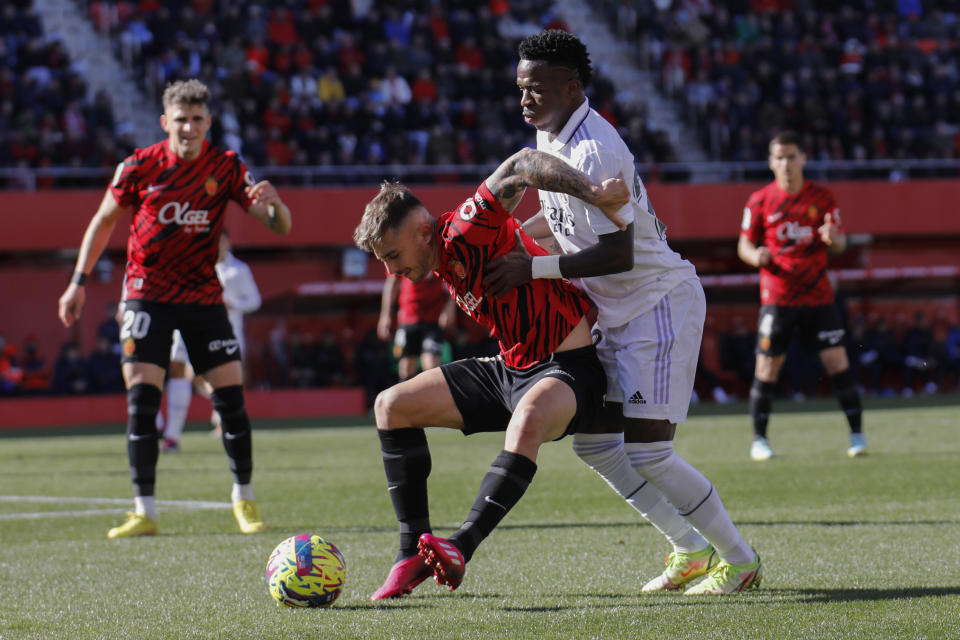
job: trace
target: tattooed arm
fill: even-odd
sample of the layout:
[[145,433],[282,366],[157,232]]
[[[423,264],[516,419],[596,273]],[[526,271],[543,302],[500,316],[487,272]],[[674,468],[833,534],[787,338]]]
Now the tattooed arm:
[[622,230],[627,227],[616,215],[617,211],[628,202],[630,195],[625,183],[619,179],[607,179],[599,186],[590,177],[555,157],[537,150],[525,148],[504,161],[493,174],[486,179],[486,186],[506,210],[512,212],[520,201],[528,186],[570,195],[598,208]]

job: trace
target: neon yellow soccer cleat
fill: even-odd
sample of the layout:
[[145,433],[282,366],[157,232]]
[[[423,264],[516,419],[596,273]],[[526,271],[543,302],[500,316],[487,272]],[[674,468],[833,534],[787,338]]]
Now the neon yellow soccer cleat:
[[262,532],[267,528],[262,518],[259,510],[255,502],[251,500],[240,500],[233,504],[233,511],[242,532],[248,534]]
[[713,546],[709,546],[702,551],[691,553],[683,553],[673,552],[666,558],[666,569],[657,577],[647,583],[641,590],[646,593],[667,590],[675,590],[680,588],[685,584],[705,574],[716,566],[720,560]]
[[151,535],[155,535],[157,531],[157,526],[155,521],[146,514],[138,514],[131,512],[127,512],[125,522],[118,526],[110,529],[106,535],[110,539]]
[[753,562],[743,565],[735,565],[722,561],[710,571],[705,579],[684,592],[684,595],[724,595],[739,592],[744,590],[758,587],[761,582],[761,562],[759,554],[755,554],[755,558]]

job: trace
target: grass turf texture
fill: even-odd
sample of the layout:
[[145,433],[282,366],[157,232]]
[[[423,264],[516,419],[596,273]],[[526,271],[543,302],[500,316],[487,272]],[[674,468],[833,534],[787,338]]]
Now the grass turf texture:
[[[728,598],[641,595],[638,588],[661,570],[668,545],[571,453],[569,440],[543,446],[538,474],[525,497],[474,557],[462,586],[453,594],[427,581],[406,598],[372,603],[367,598],[383,580],[396,552],[397,536],[373,427],[262,429],[255,435],[255,489],[270,531],[254,536],[240,535],[229,508],[170,506],[160,511],[158,537],[109,541],[104,535],[132,505],[123,439],[117,434],[0,438],[0,600],[0,639],[44,638],[412,638],[960,638],[960,446],[956,406],[869,410],[865,415],[871,455],[854,461],[846,458],[847,435],[842,416],[830,402],[819,411],[774,414],[769,435],[778,457],[761,464],[750,462],[747,415],[697,415],[678,430],[677,450],[711,478],[745,537],[760,551],[766,571],[761,589]],[[264,582],[264,566],[272,547],[291,534],[315,532],[338,545],[348,562],[347,589],[331,609],[295,610],[273,604]],[[429,430],[433,464],[430,486],[434,531],[447,535],[467,513],[482,475],[500,449],[503,437]],[[188,432],[179,454],[160,457],[157,500],[229,502],[230,477],[220,443],[201,432]],[[15,502],[6,496],[67,496],[92,502]],[[91,511],[77,516],[28,515],[56,511]],[[103,504],[102,498],[121,498],[123,503]]]

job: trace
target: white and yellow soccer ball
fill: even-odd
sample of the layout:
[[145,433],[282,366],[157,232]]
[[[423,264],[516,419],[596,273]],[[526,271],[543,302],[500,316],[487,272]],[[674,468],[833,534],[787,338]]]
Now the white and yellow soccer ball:
[[266,569],[266,576],[269,592],[278,603],[293,607],[325,607],[331,605],[342,592],[346,577],[346,564],[343,556],[336,546],[317,535],[306,534],[293,536],[280,543],[270,555]]

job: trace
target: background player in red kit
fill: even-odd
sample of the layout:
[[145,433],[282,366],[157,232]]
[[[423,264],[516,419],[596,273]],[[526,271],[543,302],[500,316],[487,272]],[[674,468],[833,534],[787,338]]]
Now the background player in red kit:
[[449,295],[442,281],[432,274],[417,283],[388,273],[384,285],[377,329],[378,337],[385,341],[389,339],[392,323],[394,303],[397,305],[396,320],[397,327],[394,338],[394,354],[398,359],[398,375],[400,380],[406,380],[417,373],[419,364],[424,371],[440,365],[444,332],[452,328],[455,317],[455,302]]
[[120,336],[128,404],[127,446],[135,497],[135,509],[123,524],[108,531],[110,539],[156,533],[154,487],[159,446],[155,420],[160,405],[161,391],[170,356],[173,330],[179,329],[196,372],[212,385],[211,401],[222,419],[222,438],[234,478],[232,496],[235,516],[244,534],[265,530],[250,484],[252,469],[251,426],[244,407],[239,344],[230,324],[215,269],[227,203],[232,200],[276,233],[289,233],[292,214],[268,181],[256,183],[237,154],[213,147],[204,139],[211,125],[208,88],[197,80],[178,81],[165,89],[160,123],[168,138],[149,147],[137,150],[120,164],[100,206],[85,231],[71,283],[59,300],[59,317],[66,327],[72,325],[82,313],[85,296],[84,282],[103,251],[121,213],[134,208],[128,243],[124,290],[124,308]]
[[[559,159],[528,148],[507,159],[460,207],[435,219],[406,186],[385,183],[376,197],[368,203],[354,236],[357,245],[383,261],[389,272],[418,282],[433,271],[446,283],[463,311],[488,328],[501,345],[499,357],[460,360],[426,371],[377,395],[375,414],[391,500],[400,526],[400,551],[385,582],[370,599],[404,596],[433,572],[438,582],[456,588],[462,580],[466,563],[481,542],[519,500],[534,476],[539,445],[591,424],[603,398],[605,378],[584,317],[591,304],[580,291],[564,280],[538,279],[511,290],[495,300],[486,295],[482,282],[485,264],[522,242],[533,255],[547,254],[519,229],[519,223],[510,215],[528,185],[570,194],[597,206],[611,217],[629,199],[623,180],[607,180],[601,187]],[[505,431],[504,448],[481,482],[479,493],[463,525],[448,540],[431,535],[426,485],[432,462],[423,429],[429,425],[460,429],[466,435],[482,431]]]
[[862,408],[860,394],[850,370],[845,347],[842,320],[834,304],[834,292],[827,276],[828,252],[841,253],[846,245],[837,204],[831,192],[824,187],[804,179],[803,172],[806,157],[799,145],[799,138],[793,131],[780,132],[770,141],[769,164],[776,180],[750,195],[744,211],[737,253],[745,263],[760,268],[761,308],[759,318],[755,375],[750,394],[750,408],[754,432],[751,457],[759,462],[774,455],[766,436],[774,389],[795,328],[799,329],[805,347],[817,349],[849,424],[851,434],[848,456],[855,457],[866,453],[866,440],[861,428]]

